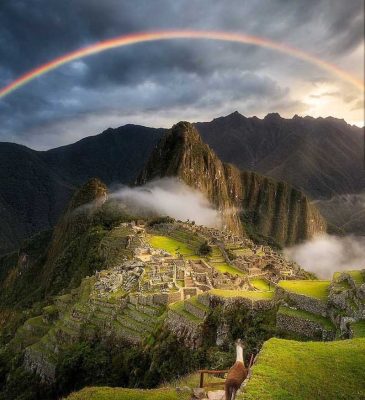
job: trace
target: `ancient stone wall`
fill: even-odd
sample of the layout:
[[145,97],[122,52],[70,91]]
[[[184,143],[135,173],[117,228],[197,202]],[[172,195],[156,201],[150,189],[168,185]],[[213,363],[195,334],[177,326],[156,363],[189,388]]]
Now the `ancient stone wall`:
[[335,339],[335,331],[325,329],[321,324],[313,321],[311,321],[297,317],[291,316],[285,314],[277,313],[277,329],[284,331],[288,331],[293,332],[299,335],[314,339],[320,339],[328,341]]
[[226,298],[214,295],[210,295],[210,305],[221,304],[224,308],[228,309],[232,308],[241,307],[248,309],[260,311],[268,310],[274,308],[276,304],[274,300],[267,299],[259,300],[254,300],[247,298],[242,297],[238,297]]
[[303,295],[290,292],[284,290],[280,287],[277,287],[275,298],[276,301],[283,300],[290,305],[294,305],[298,308],[305,311],[319,315],[323,316],[327,316],[327,302],[322,301],[314,298]]
[[202,344],[203,340],[202,331],[202,325],[196,323],[187,319],[176,313],[172,310],[169,310],[165,323],[168,330],[182,340],[183,344],[187,347],[191,349],[195,349],[199,348]]
[[195,316],[200,319],[204,319],[205,318],[207,313],[206,310],[202,309],[187,301],[187,302],[184,303],[184,307],[186,311],[187,311]]

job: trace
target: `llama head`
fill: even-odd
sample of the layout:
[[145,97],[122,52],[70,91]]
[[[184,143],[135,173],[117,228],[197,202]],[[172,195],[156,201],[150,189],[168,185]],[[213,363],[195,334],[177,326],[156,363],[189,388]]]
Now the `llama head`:
[[245,346],[242,340],[243,339],[238,338],[235,343],[236,345],[237,346],[241,346],[239,347],[245,348]]

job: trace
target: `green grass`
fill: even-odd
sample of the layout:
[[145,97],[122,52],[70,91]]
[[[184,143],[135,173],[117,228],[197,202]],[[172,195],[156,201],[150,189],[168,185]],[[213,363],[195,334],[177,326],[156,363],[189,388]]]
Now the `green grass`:
[[207,258],[207,262],[218,271],[222,273],[228,273],[232,275],[244,276],[245,274],[244,272],[239,269],[228,264],[225,260],[219,248],[215,246],[213,246],[213,250],[211,255]]
[[270,287],[268,283],[265,279],[251,279],[250,282],[256,289],[264,291],[269,291],[270,289]]
[[356,284],[360,285],[364,283],[365,283],[365,275],[362,271],[358,270],[354,270],[350,271],[346,271],[353,279]]
[[281,306],[279,309],[278,313],[298,318],[307,320],[318,323],[324,328],[328,330],[335,330],[335,328],[329,319],[328,319],[324,317],[301,310],[295,310],[287,307]]
[[326,301],[328,297],[330,281],[310,280],[284,280],[279,282],[279,286],[285,290],[289,292],[293,292],[294,293],[303,295],[321,300]]
[[[98,387],[93,387],[85,388],[78,392],[73,393],[68,396],[66,400],[176,400],[191,400],[191,395],[187,392],[176,392],[175,388],[178,387],[182,388],[183,387],[195,388],[199,387],[200,379],[200,373],[193,373],[170,383],[168,387],[162,387],[150,390],[130,389],[120,388]],[[205,375],[205,384],[222,382],[222,390],[225,380],[225,379],[210,375]]]
[[191,396],[187,393],[181,394],[177,393],[175,389],[167,388],[163,388],[147,390],[137,389],[114,388],[104,387],[88,387],[90,388],[85,388],[68,396],[66,400],[181,400],[190,400]]
[[207,311],[208,309],[208,307],[203,304],[199,301],[198,296],[195,296],[185,301],[192,303],[191,304],[200,309],[203,311]]
[[[172,382],[169,382],[169,386],[176,387],[180,387],[198,388],[200,384],[200,373],[196,372],[183,377],[176,380]],[[218,390],[223,388],[224,383],[226,379],[209,374],[205,374],[204,377],[204,384],[206,385],[210,383],[222,383],[222,388],[218,388]]]
[[166,251],[175,256],[176,254],[176,250],[185,257],[191,259],[195,259],[199,258],[195,253],[193,249],[192,249],[185,243],[169,237],[165,236],[153,235],[148,236],[148,240],[151,246],[157,249],[161,249]]
[[334,281],[335,280],[338,279],[341,274],[344,273],[350,275],[353,279],[356,284],[360,285],[364,283],[365,283],[365,274],[360,270],[348,270],[350,271],[335,272],[333,276]]
[[247,298],[253,300],[269,300],[273,298],[274,294],[273,292],[266,292],[252,291],[230,290],[217,289],[213,289],[209,291],[212,295],[216,295],[216,296],[228,298],[241,297]]
[[109,300],[113,302],[121,298],[126,297],[124,296],[128,293],[122,288],[120,288],[115,291],[110,293]]
[[328,342],[301,342],[272,338],[264,344],[257,362],[252,371],[252,377],[247,385],[245,395],[236,399],[253,400],[309,400],[313,399],[330,400],[358,400],[365,399],[365,339],[358,339]]
[[232,266],[231,266],[225,262],[220,262],[216,263],[214,262],[210,262],[208,259],[208,264],[210,265],[218,271],[222,273],[226,273],[226,272],[232,275],[236,275],[243,276],[246,274],[244,272]]
[[361,321],[351,324],[351,328],[353,331],[354,336],[355,338],[359,338],[361,337],[365,338],[365,320],[363,321]]
[[196,323],[197,324],[202,323],[200,322],[204,321],[198,318],[194,315],[188,312],[184,309],[184,301],[182,300],[169,305],[169,308],[173,311],[179,314],[192,322]]
[[[170,237],[158,235],[149,235],[148,240],[151,246],[156,249],[160,249],[164,250],[168,252],[174,256],[176,255],[176,250],[186,258],[195,260],[204,258],[196,254],[197,249],[192,249],[188,244]],[[213,249],[212,259],[211,257],[207,259],[208,263],[219,272],[223,273],[227,272],[233,275],[237,275],[241,276],[245,275],[244,272],[226,263],[219,249]]]

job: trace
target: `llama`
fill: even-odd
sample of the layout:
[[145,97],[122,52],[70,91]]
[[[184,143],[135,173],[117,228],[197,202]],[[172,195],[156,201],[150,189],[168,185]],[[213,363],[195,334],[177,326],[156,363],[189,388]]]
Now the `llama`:
[[248,374],[248,370],[249,369],[245,368],[243,357],[243,350],[244,346],[240,338],[236,342],[236,361],[229,371],[225,383],[225,400],[234,400],[237,392],[243,382],[246,378]]

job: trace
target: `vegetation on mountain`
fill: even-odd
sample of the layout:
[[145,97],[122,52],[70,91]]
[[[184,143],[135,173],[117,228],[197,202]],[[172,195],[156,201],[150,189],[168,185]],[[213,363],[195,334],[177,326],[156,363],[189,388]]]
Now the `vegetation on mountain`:
[[290,119],[282,118],[278,113],[272,113],[261,119],[254,117],[246,117],[237,112],[215,119],[210,122],[196,123],[195,125],[202,136],[203,140],[211,146],[222,160],[234,164],[241,169],[254,171],[289,183],[315,199],[322,198],[329,198],[338,194],[359,193],[364,191],[365,185],[365,180],[363,172],[363,132],[362,128],[347,124],[345,121],[331,117],[323,118],[302,117],[296,116]]
[[46,151],[35,151],[20,145],[9,143],[0,143],[0,184],[3,189],[0,198],[0,255],[19,247],[24,239],[30,237],[38,232],[53,228],[64,211],[75,190],[93,177],[97,177],[108,185],[117,184],[127,184],[133,181],[143,166],[153,147],[165,130],[133,125],[127,125],[116,129],[109,128],[101,134],[83,139],[73,144]]
[[[43,232],[27,242],[20,251],[0,258],[0,290],[0,400],[16,398],[48,400],[65,396],[86,386],[124,387],[130,389],[89,388],[72,395],[77,399],[90,395],[102,399],[112,395],[123,396],[165,395],[182,396],[172,387],[155,389],[165,382],[173,382],[200,368],[225,369],[233,364],[234,356],[230,343],[240,337],[246,344],[245,357],[246,363],[251,353],[256,353],[266,341],[274,336],[301,337],[295,329],[282,333],[278,326],[278,316],[284,314],[299,320],[306,319],[326,326],[327,320],[300,309],[279,308],[278,290],[302,294],[308,299],[326,300],[334,285],[342,285],[346,296],[360,300],[364,272],[350,271],[345,285],[341,274],[333,283],[321,281],[287,280],[279,284],[277,289],[271,288],[264,279],[250,274],[251,265],[244,267],[233,263],[226,253],[225,246],[239,259],[244,257],[256,264],[259,275],[278,280],[283,277],[300,278],[308,276],[299,267],[286,261],[271,249],[220,231],[180,222],[164,217],[143,223],[138,216],[129,216],[114,201],[107,198],[107,187],[98,179],[91,179],[77,191],[53,232]],[[260,263],[264,259],[269,259],[277,266],[268,272]],[[361,336],[363,330],[361,325],[351,324],[355,336]],[[216,279],[220,285],[213,287],[208,274],[201,271],[205,268],[211,272],[212,280]],[[177,275],[177,266],[184,263],[183,278]],[[208,255],[199,254],[202,246],[211,247]],[[173,281],[169,281],[168,268],[174,266]],[[202,287],[205,293],[190,291]],[[354,313],[362,309],[355,303]],[[180,302],[175,295],[185,294]],[[171,264],[164,263],[163,258],[171,259]],[[184,269],[193,264],[197,269]],[[150,393],[139,389],[154,389]],[[158,274],[156,282],[151,278]],[[200,278],[193,282],[194,275]]]
[[327,300],[329,292],[330,281],[326,281],[294,280],[288,280],[286,281],[281,281],[279,284],[280,287],[290,292],[291,292],[311,297],[325,301]]
[[326,225],[318,210],[311,204],[304,194],[284,183],[275,181],[251,172],[241,172],[232,165],[222,163],[213,151],[203,142],[196,129],[190,124],[186,122],[181,122],[176,125],[163,136],[137,180],[137,184],[143,184],[156,178],[175,176],[181,179],[189,185],[201,191],[221,213],[224,225],[234,233],[244,233],[255,239],[268,243],[274,242],[279,246],[289,245],[311,237],[316,233],[325,231]]
[[[363,141],[361,129],[334,118],[295,117],[291,119],[285,119],[276,114],[270,114],[263,119],[245,117],[236,112],[209,122],[195,124],[203,138],[224,162],[231,163],[243,170],[254,171],[288,183],[316,200],[321,212],[330,223],[333,232],[343,232],[364,233],[363,197],[358,194],[364,191],[365,186],[363,170]],[[110,128],[98,135],[85,138],[73,144],[43,152],[37,151],[13,143],[0,143],[0,182],[2,189],[0,200],[0,255],[19,247],[23,240],[38,232],[52,228],[64,210],[75,189],[93,177],[98,177],[108,185],[133,183],[157,142],[165,134],[166,130],[127,125],[114,129]],[[261,234],[259,230],[250,233],[260,239]],[[358,197],[341,196],[350,193]],[[253,218],[249,213],[245,218]]]

